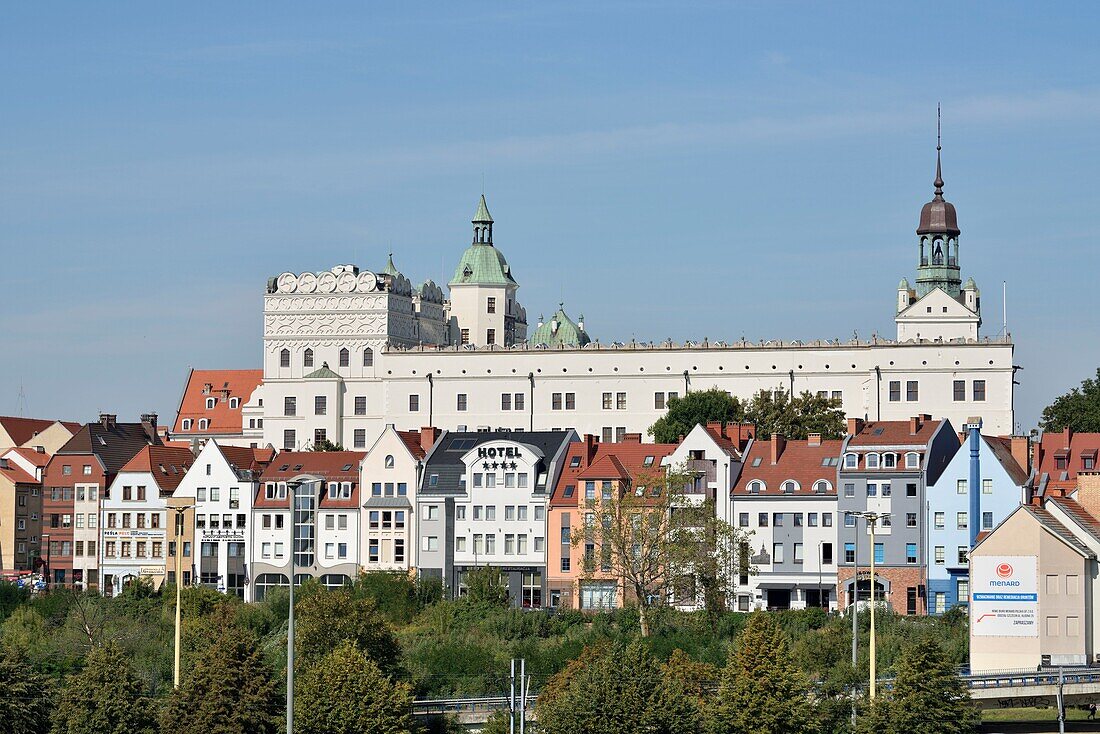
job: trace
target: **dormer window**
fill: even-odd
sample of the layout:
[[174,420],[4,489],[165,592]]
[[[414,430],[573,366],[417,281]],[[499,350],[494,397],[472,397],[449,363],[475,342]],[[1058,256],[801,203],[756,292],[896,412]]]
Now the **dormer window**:
[[793,494],[799,487],[797,482],[793,480],[786,480],[781,484],[781,489],[784,494]]
[[814,492],[817,494],[824,494],[828,492],[831,488],[830,483],[826,480],[817,480],[814,485]]
[[570,458],[570,465],[569,463],[570,468],[579,468],[581,461],[581,456],[574,456]]
[[204,431],[208,429],[209,425],[209,420],[205,418],[199,420],[198,424],[198,428],[200,431]]
[[192,427],[192,419],[183,419],[181,423],[181,431],[190,431]]
[[845,468],[850,469],[857,468],[858,464],[858,455],[853,453],[849,453],[845,455],[844,464]]
[[882,455],[882,467],[887,469],[896,468],[897,459],[896,455],[892,453],[887,453]]
[[760,480],[752,480],[748,485],[748,490],[750,494],[758,494],[766,490],[766,486],[764,482]]
[[230,398],[229,405],[231,409],[238,409],[240,405],[240,398],[236,397],[232,397],[234,398]]
[[208,397],[205,401],[205,408],[208,410],[214,409],[216,405],[216,398]]
[[905,467],[908,469],[918,469],[920,466],[920,454],[916,452],[908,452],[905,457]]
[[866,455],[865,459],[866,469],[879,469],[879,455],[877,454],[871,453]]

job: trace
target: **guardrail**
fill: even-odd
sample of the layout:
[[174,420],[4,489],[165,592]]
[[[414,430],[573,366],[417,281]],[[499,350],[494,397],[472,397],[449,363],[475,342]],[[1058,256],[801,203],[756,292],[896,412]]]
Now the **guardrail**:
[[[510,701],[509,696],[485,696],[479,697],[417,700],[413,702],[413,715],[452,714],[468,714],[485,713],[508,708]],[[527,694],[527,708],[533,707],[536,700],[536,694]]]

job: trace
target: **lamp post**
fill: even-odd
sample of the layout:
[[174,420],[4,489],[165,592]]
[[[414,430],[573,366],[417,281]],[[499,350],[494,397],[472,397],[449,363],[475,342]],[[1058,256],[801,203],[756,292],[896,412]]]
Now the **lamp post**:
[[174,523],[175,545],[175,587],[176,595],[174,641],[174,688],[178,688],[180,684],[181,656],[181,627],[182,567],[184,524],[187,506],[177,506],[173,507],[175,514]]
[[297,498],[297,491],[302,484],[299,480],[287,481],[287,486],[290,497],[291,516],[290,531],[291,536],[290,551],[290,569],[287,656],[286,730],[286,734],[293,734],[294,722],[293,710],[294,706],[294,681],[295,601],[295,563],[296,543],[295,518]]
[[45,584],[47,589],[52,588],[52,569],[51,564],[52,550],[50,544],[51,535],[47,533],[41,536],[43,545],[46,547],[46,565]]
[[[878,521],[888,517],[890,513],[882,513],[867,511],[849,511],[845,514],[863,518],[867,521],[870,535],[871,548],[870,569],[870,622],[869,645],[869,697],[873,700],[876,695],[876,638],[875,615],[875,531]],[[857,577],[856,587],[858,591],[858,578]]]

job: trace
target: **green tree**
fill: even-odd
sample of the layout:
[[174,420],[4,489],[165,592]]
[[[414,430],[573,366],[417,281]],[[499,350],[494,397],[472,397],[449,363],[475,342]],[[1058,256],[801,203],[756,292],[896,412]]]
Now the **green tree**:
[[508,606],[508,591],[499,569],[489,566],[480,566],[465,572],[464,583],[466,587],[466,600],[470,603],[502,608]]
[[298,730],[306,734],[359,734],[363,732],[382,734],[411,734],[415,727],[411,710],[412,699],[411,686],[402,682],[391,682],[371,659],[349,641],[344,641],[334,650],[306,667],[296,683],[295,718]]
[[14,583],[0,580],[0,623],[17,608],[29,601],[31,596],[29,588],[21,587]]
[[672,398],[668,401],[666,414],[660,418],[647,430],[657,443],[677,443],[681,436],[686,436],[696,425],[716,421],[724,423],[738,423],[744,416],[744,410],[739,400],[720,388],[714,387],[707,390],[689,392],[681,397]]
[[745,411],[745,421],[755,424],[757,436],[763,437],[778,434],[790,439],[806,439],[810,433],[820,433],[823,439],[839,439],[846,433],[846,418],[839,399],[820,397],[808,391],[804,391],[792,400],[789,393],[783,390],[762,390],[753,397]]
[[739,734],[744,731],[756,734],[811,734],[817,731],[816,714],[808,680],[795,663],[789,650],[787,637],[772,614],[761,612],[753,613],[730,655],[722,674],[717,696],[710,710],[709,723],[712,734]]
[[971,734],[976,731],[980,721],[980,714],[971,701],[965,683],[957,674],[951,662],[935,638],[928,633],[919,635],[904,645],[894,667],[895,677],[893,688],[883,695],[866,717],[884,734]]
[[540,695],[537,704],[538,725],[544,730],[556,734],[619,734],[623,732],[646,732],[650,734],[694,734],[700,728],[696,705],[675,678],[666,677],[660,664],[640,640],[627,645],[617,644],[590,658],[587,666],[570,668],[568,682],[555,686],[555,695],[545,699]]
[[0,722],[4,722],[5,734],[46,734],[50,728],[50,713],[53,708],[53,682],[46,676],[37,673],[21,654],[10,648],[0,649]]
[[274,734],[280,726],[282,706],[281,697],[270,670],[263,660],[254,637],[247,631],[228,625],[216,630],[214,638],[196,659],[193,669],[186,674],[179,688],[171,692],[161,717],[161,730],[166,734],[201,732],[205,734]]
[[313,444],[310,450],[316,452],[332,452],[345,451],[345,448],[340,444],[332,441],[327,438]]
[[1086,378],[1079,387],[1072,388],[1069,392],[1058,397],[1043,410],[1039,426],[1045,431],[1060,432],[1069,427],[1073,432],[1083,433],[1090,432],[1100,432],[1100,369],[1097,369],[1096,377]]
[[350,587],[333,590],[319,589],[304,595],[296,603],[296,649],[300,662],[307,663],[319,659],[335,649],[341,642],[349,641],[369,656],[385,674],[392,674],[398,667],[400,650],[392,629],[371,598],[355,594]]
[[112,642],[91,648],[86,658],[84,670],[67,677],[53,717],[53,734],[137,734],[154,731],[156,720],[152,705],[136,676],[131,671],[129,658],[120,646]]

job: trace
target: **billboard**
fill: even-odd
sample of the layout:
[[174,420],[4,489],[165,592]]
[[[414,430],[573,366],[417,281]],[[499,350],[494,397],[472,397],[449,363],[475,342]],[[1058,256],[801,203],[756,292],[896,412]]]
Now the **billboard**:
[[1036,556],[1013,556],[992,555],[971,557],[971,584],[970,615],[972,636],[1037,637],[1039,632],[1038,617],[1038,580]]

